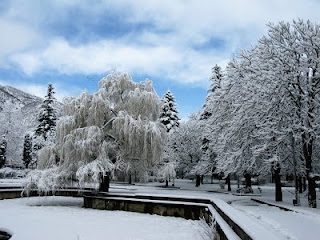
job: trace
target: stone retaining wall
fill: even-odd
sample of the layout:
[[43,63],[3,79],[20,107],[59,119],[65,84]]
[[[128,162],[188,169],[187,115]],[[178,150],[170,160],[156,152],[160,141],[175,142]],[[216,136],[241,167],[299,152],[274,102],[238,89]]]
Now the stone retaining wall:
[[168,216],[181,217],[186,219],[197,220],[204,218],[207,223],[211,222],[211,214],[206,205],[204,204],[189,204],[173,202],[169,202],[153,200],[132,199],[126,198],[106,197],[102,197],[84,196],[84,207],[89,208],[107,210],[116,210],[136,212],[143,213],[155,214],[163,216]]

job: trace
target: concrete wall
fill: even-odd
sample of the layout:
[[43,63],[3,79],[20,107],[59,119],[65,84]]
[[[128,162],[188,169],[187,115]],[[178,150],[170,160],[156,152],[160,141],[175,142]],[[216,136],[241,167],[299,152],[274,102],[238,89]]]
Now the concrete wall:
[[118,210],[135,212],[144,213],[155,214],[163,216],[168,216],[181,217],[186,219],[197,220],[204,218],[208,224],[211,220],[211,214],[205,204],[188,204],[160,201],[144,200],[123,198],[103,197],[84,196],[84,207],[89,208],[107,210]]
[[7,199],[17,198],[31,196],[29,197],[38,196],[64,196],[77,197],[81,197],[85,194],[88,194],[92,191],[87,190],[71,189],[65,189],[57,190],[53,192],[52,191],[45,193],[39,193],[38,191],[34,190],[28,193],[28,195],[25,193],[23,193],[23,189],[0,189],[0,200]]
[[0,200],[7,199],[19,198],[21,197],[22,189],[9,189],[7,190],[0,190]]

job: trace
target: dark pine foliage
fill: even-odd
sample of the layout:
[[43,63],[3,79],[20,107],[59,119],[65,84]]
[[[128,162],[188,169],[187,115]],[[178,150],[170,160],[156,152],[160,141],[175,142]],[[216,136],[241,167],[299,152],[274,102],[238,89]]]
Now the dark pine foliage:
[[26,134],[25,137],[24,141],[23,154],[23,159],[22,159],[26,168],[28,168],[28,167],[32,160],[32,140],[29,134]]
[[176,108],[176,103],[173,95],[169,89],[164,96],[162,100],[162,106],[160,116],[160,122],[166,127],[167,131],[168,132],[175,127],[178,127],[179,125],[179,121],[178,112]]
[[7,142],[5,136],[6,135],[4,135],[0,145],[0,168],[1,168],[5,165],[6,159],[6,154]]
[[56,110],[53,106],[55,100],[54,93],[55,95],[54,89],[51,83],[49,83],[48,86],[47,94],[42,104],[39,112],[38,119],[39,124],[35,130],[35,134],[38,136],[42,136],[46,140],[50,132],[54,132],[56,127]]

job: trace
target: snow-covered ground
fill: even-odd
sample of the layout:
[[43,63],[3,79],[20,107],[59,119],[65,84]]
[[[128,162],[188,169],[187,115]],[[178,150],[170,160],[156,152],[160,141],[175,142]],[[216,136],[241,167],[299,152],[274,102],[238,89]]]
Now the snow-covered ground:
[[13,235],[12,240],[35,240],[39,239],[54,240],[58,239],[61,240],[112,239],[179,239],[183,240],[188,239],[210,239],[208,232],[210,230],[207,224],[202,221],[185,220],[181,218],[165,217],[155,215],[116,211],[107,211],[82,208],[83,202],[82,198],[54,197],[32,197],[0,201],[0,230],[6,230]]
[[[124,183],[111,183],[110,193],[123,193],[139,195],[149,195],[172,196],[172,197],[181,196],[192,198],[206,198],[218,202],[222,200],[225,203],[220,206],[229,214],[232,219],[254,236],[256,236],[257,231],[251,224],[259,225],[263,229],[269,232],[278,239],[319,239],[320,233],[320,202],[318,201],[318,209],[312,209],[307,207],[307,201],[306,194],[301,194],[301,200],[302,206],[292,206],[292,200],[294,197],[294,190],[290,187],[283,188],[283,202],[274,202],[274,186],[270,184],[260,187],[262,191],[260,196],[237,196],[227,192],[226,189],[221,189],[218,184],[204,184],[197,188],[195,187],[195,183],[190,180],[175,180],[175,188],[164,188],[164,183],[154,183],[129,185]],[[133,219],[137,218],[137,227],[132,228],[133,232],[138,231],[140,224],[144,224],[142,219],[140,223],[140,214],[121,212],[110,212],[106,211],[92,210],[94,213],[88,215],[90,219],[97,215],[97,219],[101,219],[101,215],[115,214],[127,216],[128,213]],[[186,223],[193,225],[189,230],[194,229],[196,233],[188,233],[190,239],[195,239],[201,233],[205,232],[199,223],[180,219],[173,218],[179,222],[179,224]],[[292,209],[295,212],[287,212],[275,207],[257,203],[250,199],[255,198]],[[173,239],[179,239],[179,234],[184,230],[177,228],[177,233],[166,231],[159,231],[159,239],[174,238],[171,236],[178,236]],[[36,209],[27,205],[31,200],[16,199],[10,201],[25,208],[29,208]],[[54,209],[55,217],[59,212],[63,212],[71,207],[50,206],[41,208]],[[7,221],[2,216],[3,206],[0,200],[0,226],[7,226],[2,223]],[[73,206],[70,208],[79,211],[92,211]],[[0,186],[3,184],[10,185],[12,183],[0,180]],[[258,186],[253,186],[255,193],[259,193]],[[12,216],[13,222],[17,222],[18,217]],[[144,217],[151,217],[155,219],[158,216],[142,215]],[[232,185],[233,192],[237,189],[237,185]],[[23,185],[23,180],[19,180],[19,183],[14,183]],[[164,218],[164,222],[171,218]],[[318,192],[318,199],[320,198],[320,193]],[[78,224],[76,218],[72,218]],[[153,229],[149,231],[158,232]],[[115,227],[119,226],[115,222]],[[17,209],[22,207],[13,207]],[[122,228],[125,229],[127,224]],[[45,201],[41,199],[37,201]],[[185,236],[181,238],[187,239]]]
[[250,216],[250,217],[258,222],[267,229],[271,231],[276,233],[279,239],[319,239],[320,233],[320,214],[302,214],[299,212],[294,212],[279,210],[279,208],[271,207],[267,205],[255,203],[249,199],[241,200],[232,202],[232,206]]
[[[158,188],[162,185],[158,183],[142,184],[138,184],[133,186],[115,185],[111,191],[118,192],[133,192],[136,194],[147,194],[173,196],[181,196],[199,198],[208,198],[214,201],[222,200],[238,211],[236,214],[231,213],[230,217],[242,227],[253,235],[254,237],[256,233],[256,229],[249,225],[254,223],[259,225],[278,239],[306,239],[315,240],[319,239],[320,233],[320,194],[318,191],[318,209],[312,209],[308,207],[306,193],[301,194],[301,206],[293,206],[292,201],[294,197],[294,187],[285,187],[282,189],[283,195],[283,202],[275,202],[274,199],[275,198],[274,185],[270,184],[264,186],[260,186],[261,194],[257,186],[253,186],[255,196],[237,196],[227,192],[227,189],[221,189],[219,184],[204,184],[197,188],[194,182],[186,180],[176,180],[175,185],[178,189]],[[254,202],[250,198],[254,198],[282,206],[286,207],[296,212],[288,212],[275,207],[271,207],[267,205]],[[232,186],[233,193],[237,189],[237,185]],[[227,212],[231,209],[222,209]],[[227,207],[222,205],[222,208]]]

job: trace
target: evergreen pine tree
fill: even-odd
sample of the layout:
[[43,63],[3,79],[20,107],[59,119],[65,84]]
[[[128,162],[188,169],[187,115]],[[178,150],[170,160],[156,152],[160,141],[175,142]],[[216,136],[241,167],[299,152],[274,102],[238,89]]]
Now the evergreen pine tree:
[[207,89],[208,94],[206,98],[206,102],[203,106],[202,111],[200,118],[201,120],[208,119],[212,114],[211,110],[210,109],[213,98],[216,92],[216,90],[220,88],[221,81],[223,77],[223,74],[220,66],[216,65],[212,68],[212,76],[210,79],[210,86],[208,90]]
[[[178,112],[176,108],[176,105],[174,97],[170,90],[168,90],[163,97],[162,101],[162,105],[160,113],[160,121],[165,127],[168,134],[174,127],[178,127],[179,125],[179,121]],[[174,162],[170,162],[170,159],[166,158],[163,158],[158,167],[161,174],[165,176],[166,186],[167,188],[168,186],[168,181],[171,174],[173,178],[175,174],[175,173],[174,169],[176,165]],[[170,147],[163,150],[165,151],[164,155],[170,155],[172,148],[171,150]]]
[[4,165],[6,160],[6,151],[7,143],[5,135],[3,135],[3,138],[0,145],[0,167],[1,169]]
[[55,132],[56,122],[56,111],[53,105],[55,100],[56,100],[54,96],[54,89],[51,83],[49,83],[48,86],[47,94],[41,106],[41,108],[38,116],[38,120],[39,124],[36,129],[35,132],[36,136],[41,136],[46,140],[50,134]]
[[165,94],[162,100],[163,105],[162,106],[160,116],[160,121],[166,128],[167,132],[171,132],[169,131],[174,128],[179,126],[179,121],[178,112],[176,108],[176,105],[174,97],[170,90],[168,90]]
[[23,159],[22,159],[26,168],[28,168],[28,167],[32,160],[32,140],[29,134],[26,134],[24,140],[23,157]]

